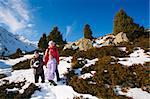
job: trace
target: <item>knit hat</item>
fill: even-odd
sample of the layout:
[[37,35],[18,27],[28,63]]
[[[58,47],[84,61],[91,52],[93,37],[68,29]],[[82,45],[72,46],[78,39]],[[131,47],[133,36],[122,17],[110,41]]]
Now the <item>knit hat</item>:
[[55,42],[51,41],[49,41],[48,45],[52,45],[51,44],[55,45]]

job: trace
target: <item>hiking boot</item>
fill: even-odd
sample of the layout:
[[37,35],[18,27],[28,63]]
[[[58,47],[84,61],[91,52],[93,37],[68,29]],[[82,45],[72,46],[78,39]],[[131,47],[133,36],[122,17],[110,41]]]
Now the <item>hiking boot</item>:
[[57,85],[53,80],[49,80],[51,86],[52,85],[57,86]]

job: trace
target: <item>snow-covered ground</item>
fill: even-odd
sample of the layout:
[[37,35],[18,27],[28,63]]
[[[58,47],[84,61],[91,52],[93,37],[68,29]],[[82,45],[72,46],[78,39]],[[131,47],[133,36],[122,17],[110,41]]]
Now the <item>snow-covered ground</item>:
[[[50,86],[49,82],[47,81],[44,83],[37,83],[36,85],[40,87],[42,89],[39,91],[34,91],[36,92],[32,95],[31,99],[73,99],[73,97],[78,97],[83,96],[83,98],[95,99],[99,99],[97,97],[87,94],[80,94],[74,91],[72,87],[71,86],[67,86],[61,82],[56,83],[59,85],[55,86]],[[11,76],[9,76],[0,80],[0,85],[4,83],[3,82],[2,80],[9,80],[10,84],[12,82],[19,82],[27,80],[26,81],[26,82],[22,89],[12,88],[14,89],[6,89],[9,90],[19,90],[20,93],[23,93],[26,88],[32,83],[34,83],[34,80],[33,69],[24,69],[20,70],[16,70],[11,73]],[[58,69],[60,74],[60,77],[63,78],[65,73],[67,73],[67,68],[71,68],[71,61],[72,57],[60,57],[60,64]],[[25,59],[26,58],[30,58],[33,56],[31,55],[27,55],[29,56],[24,56],[24,58],[15,59],[14,61],[12,60],[0,60],[9,65],[14,65],[15,63],[19,63],[16,61],[20,61]],[[54,81],[56,82],[56,78]]]
[[[97,71],[92,71],[88,73],[82,74],[81,73],[82,69],[93,65],[97,62],[95,61],[98,61],[98,58],[94,58],[96,59],[88,60],[90,59],[86,59],[83,61],[86,61],[86,64],[81,68],[75,69],[75,73],[78,74],[79,78],[81,78],[85,79],[93,77],[96,72]],[[78,58],[78,60],[83,60],[83,59],[82,58]]]
[[117,63],[119,63],[126,66],[132,66],[134,64],[144,64],[146,62],[150,62],[150,54],[149,56],[146,52],[145,54],[144,51],[145,50],[138,48],[138,50],[136,50],[132,53],[128,56],[130,57],[123,58],[119,58],[119,62]]
[[[48,82],[47,82],[43,84],[40,84],[41,90],[42,91],[37,91],[33,94],[31,99],[73,99],[73,97],[82,96],[85,98],[94,99],[99,99],[94,96],[87,94],[80,94],[74,91],[71,86],[68,86],[60,82],[57,83],[59,85],[55,86],[50,86]],[[68,71],[67,67],[68,68],[71,68],[71,61],[72,57],[60,57],[60,61],[61,60],[59,65],[58,68],[60,75],[61,79],[62,78],[64,77],[64,73],[65,75]],[[56,78],[55,81],[56,82]]]
[[[44,82],[46,83],[37,83],[36,85],[40,87],[41,89],[39,92],[38,90],[32,95],[31,99],[73,99],[73,97],[78,97],[82,96],[84,98],[94,99],[98,99],[97,97],[87,94],[81,94],[74,91],[72,87],[65,84],[66,83],[62,83],[63,81],[57,82],[57,84],[59,85],[55,86],[50,85],[48,81]],[[7,78],[0,79],[0,85],[4,83],[3,82],[2,80],[9,80],[9,82],[17,82],[26,81],[25,85],[20,89],[15,88],[6,90],[19,90],[20,93],[23,93],[26,88],[32,83],[34,83],[34,79],[33,70],[31,69],[24,69],[22,70],[16,70],[12,72],[11,71],[11,76],[5,77]],[[118,95],[125,95],[134,99],[150,99],[150,94],[145,91],[144,91],[139,88],[133,88],[128,90],[127,93],[123,93],[121,90],[116,88],[117,90]],[[71,61],[72,57],[60,57],[60,63],[58,67],[59,73],[60,73],[60,77],[62,78],[66,77],[63,75],[66,74],[71,67]],[[135,59],[140,57],[142,62],[143,63],[146,61],[144,60],[150,61],[149,59],[150,59],[149,55],[145,54],[142,49],[140,49],[135,51],[130,55],[129,59],[130,58],[134,58]],[[29,59],[34,55],[25,55],[25,56],[20,58],[14,59],[4,60],[0,60],[1,64],[4,64],[11,67],[13,65],[21,61],[28,59]],[[93,71],[81,75],[82,68],[78,69],[75,71],[81,74],[78,76],[84,79],[92,77],[96,72],[97,71]],[[95,58],[97,59],[90,60],[86,59],[87,63],[82,67],[84,68],[93,65],[99,59]],[[122,61],[120,57],[119,59],[120,59],[119,63],[120,62]],[[56,82],[56,79],[53,80]],[[144,59],[141,58],[142,56]],[[127,63],[130,65],[132,65],[128,63],[130,62]],[[45,66],[44,69],[45,71]],[[95,82],[90,82],[93,83]]]
[[120,87],[119,86],[115,86],[117,87],[113,90],[115,91],[117,95],[123,95],[128,97],[132,97],[134,99],[150,99],[150,93],[147,92],[142,90],[141,88],[131,88],[128,90],[126,91],[128,92],[122,92]]
[[64,85],[50,86],[49,83],[43,83],[45,84],[40,84],[41,90],[42,91],[37,91],[33,94],[31,99],[73,99],[74,97],[78,97],[83,96],[84,99],[98,99],[97,97],[87,94],[80,94],[74,91],[72,87],[70,86]]
[[12,66],[20,62],[21,61],[28,60],[26,59],[30,59],[34,56],[32,54],[30,55],[24,55],[24,56],[19,58],[13,59],[4,60],[0,59],[0,74],[3,73],[9,75],[11,71],[11,66]]

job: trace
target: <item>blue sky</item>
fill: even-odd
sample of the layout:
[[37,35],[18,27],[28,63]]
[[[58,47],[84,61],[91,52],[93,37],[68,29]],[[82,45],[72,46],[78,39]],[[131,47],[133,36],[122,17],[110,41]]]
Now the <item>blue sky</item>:
[[[9,8],[9,12],[14,10],[18,13],[20,13],[18,15],[14,15],[14,13],[10,13],[17,18],[16,21],[7,22],[4,22],[8,20],[2,20],[3,18],[1,14],[0,17],[0,24],[5,27],[9,30],[14,33],[18,33],[27,37],[31,40],[39,40],[39,39],[44,31],[47,35],[51,31],[54,26],[58,26],[60,31],[63,35],[63,38],[67,40],[68,41],[75,41],[82,37],[83,37],[83,28],[86,23],[90,24],[93,32],[93,36],[97,37],[102,36],[109,33],[112,33],[113,29],[113,19],[115,15],[119,10],[121,8],[123,8],[127,13],[127,14],[133,18],[135,22],[147,28],[149,27],[149,0],[12,0],[10,4],[12,4],[17,5],[11,8]],[[22,6],[21,12],[17,11],[21,6]],[[8,25],[14,22],[16,22],[15,25]],[[2,2],[5,1],[10,2],[9,0],[2,0]],[[20,7],[17,6],[21,3]],[[0,7],[0,11],[1,13],[1,8]],[[22,20],[23,18],[23,21],[19,21]],[[15,4],[17,3],[18,5]],[[14,8],[16,7],[17,9]]]

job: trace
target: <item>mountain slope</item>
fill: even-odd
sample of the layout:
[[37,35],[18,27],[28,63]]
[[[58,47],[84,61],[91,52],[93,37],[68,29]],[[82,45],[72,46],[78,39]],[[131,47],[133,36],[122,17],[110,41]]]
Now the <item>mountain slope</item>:
[[25,43],[34,47],[38,45],[38,41],[31,41],[29,40],[25,37],[21,35],[16,35],[17,38],[21,41]]
[[31,51],[37,48],[34,46],[33,45],[33,44],[21,41],[18,37],[18,36],[15,35],[9,32],[5,29],[1,27],[0,28],[0,55],[5,56],[9,55],[15,52],[17,48],[19,48],[23,51],[28,51],[26,52]]

